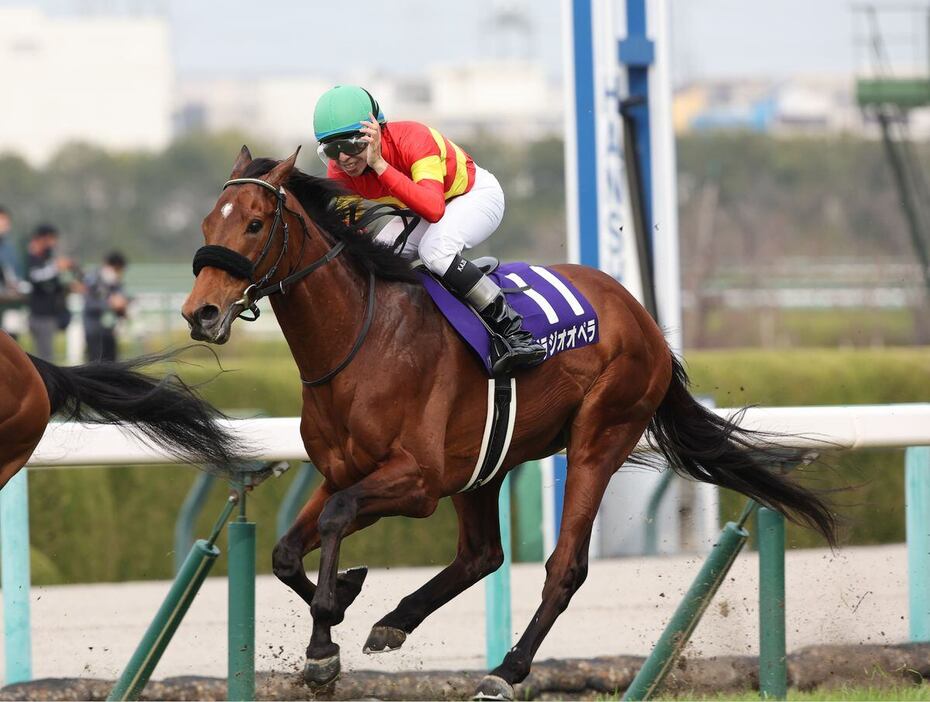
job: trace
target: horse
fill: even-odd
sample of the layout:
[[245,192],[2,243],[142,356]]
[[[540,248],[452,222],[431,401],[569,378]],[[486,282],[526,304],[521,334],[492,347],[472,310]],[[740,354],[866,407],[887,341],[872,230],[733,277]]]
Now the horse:
[[[376,242],[359,222],[337,183],[301,173],[295,166],[296,152],[284,161],[256,158],[243,145],[223,190],[201,225],[205,244],[194,256],[194,284],[181,310],[194,339],[222,345],[229,339],[233,322],[266,295],[300,372],[303,386],[300,433],[308,454],[323,479],[272,553],[272,572],[308,604],[313,622],[302,677],[311,686],[329,685],[340,674],[339,649],[331,634],[362,587],[366,568],[338,572],[340,542],[349,535],[387,516],[429,517],[441,499],[450,496],[458,516],[458,552],[447,567],[374,624],[363,650],[368,654],[398,649],[427,616],[501,566],[503,557],[498,518],[498,496],[505,473],[516,465],[567,449],[568,466],[561,526],[553,554],[548,558],[541,604],[514,648],[478,683],[477,698],[513,699],[513,685],[523,680],[544,637],[586,578],[592,524],[610,478],[629,457],[644,433],[678,474],[740,492],[822,533],[833,544],[836,524],[828,505],[815,493],[765,465],[757,437],[703,407],[690,393],[685,369],[646,310],[620,283],[597,269],[572,264],[552,267],[586,296],[600,318],[600,341],[514,373],[518,402],[512,440],[498,475],[479,489],[461,492],[470,480],[485,426],[488,377],[428,296],[408,261]],[[317,584],[309,579],[303,566],[304,555],[321,549]]]
[[175,375],[157,379],[141,372],[144,367],[171,359],[179,352],[149,355],[121,362],[100,362],[71,367],[61,367],[27,353],[7,334],[0,331],[0,489],[27,463],[38,445],[52,416],[57,414],[64,419],[99,424],[119,424],[144,441],[161,448],[184,463],[227,465],[246,454],[240,442],[219,420],[224,416]]

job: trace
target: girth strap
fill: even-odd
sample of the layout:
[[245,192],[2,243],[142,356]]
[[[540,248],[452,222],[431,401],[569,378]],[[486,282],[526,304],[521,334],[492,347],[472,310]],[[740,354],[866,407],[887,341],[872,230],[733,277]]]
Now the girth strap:
[[494,479],[502,465],[511,443],[515,422],[517,403],[515,378],[497,376],[488,380],[488,411],[483,438],[478,459],[469,482],[459,492],[464,492],[479,488]]

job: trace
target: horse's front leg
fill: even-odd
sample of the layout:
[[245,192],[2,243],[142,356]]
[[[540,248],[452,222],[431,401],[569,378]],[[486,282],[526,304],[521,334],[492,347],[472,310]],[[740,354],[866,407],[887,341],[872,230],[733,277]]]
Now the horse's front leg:
[[330,629],[342,619],[337,595],[337,573],[340,544],[353,524],[386,516],[426,517],[433,513],[438,502],[438,496],[429,490],[419,465],[409,454],[400,454],[390,458],[362,480],[349,488],[336,492],[327,500],[318,520],[321,553],[319,576],[311,607],[314,623],[303,676],[309,684],[324,685],[335,679],[339,672],[339,646],[332,641]]
[[[294,523],[281,538],[273,550],[272,565],[274,574],[306,602],[310,606],[316,591],[316,585],[307,577],[303,564],[303,557],[320,546],[320,539],[318,525],[319,518],[325,504],[332,495],[325,482],[316,488],[310,498],[300,512]],[[345,611],[359,593],[367,573],[367,568],[363,566],[351,569],[337,576],[336,597],[341,619]],[[358,520],[347,528],[344,536],[373,523],[374,519]]]

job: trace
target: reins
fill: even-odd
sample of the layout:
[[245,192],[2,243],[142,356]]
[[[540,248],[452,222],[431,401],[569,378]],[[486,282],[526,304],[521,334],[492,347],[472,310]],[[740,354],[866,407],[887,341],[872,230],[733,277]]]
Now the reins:
[[367,208],[357,220],[355,219],[357,208],[353,206],[349,212],[349,223],[362,227],[366,227],[377,219],[387,216],[396,216],[401,218],[404,223],[404,227],[390,247],[392,252],[398,255],[402,253],[411,234],[422,218],[409,208],[400,208],[391,204],[380,203]]
[[[237,317],[246,321],[255,321],[261,315],[256,303],[261,299],[274,294],[283,294],[294,284],[336,258],[346,247],[344,240],[332,245],[327,253],[307,266],[286,276],[276,283],[267,284],[276,272],[286,252],[289,241],[289,226],[284,217],[284,210],[299,218],[303,232],[301,251],[310,234],[304,218],[298,213],[286,207],[286,193],[283,187],[277,188],[267,181],[257,178],[237,178],[226,181],[223,190],[232,185],[251,184],[265,188],[274,194],[277,200],[274,220],[258,259],[254,262],[236,251],[220,245],[204,245],[194,254],[193,271],[196,277],[204,267],[216,267],[239,279],[249,280],[250,284],[243,293],[243,297],[233,304],[241,306],[242,310]],[[375,291],[376,277],[373,269],[369,268],[369,281],[365,319],[353,345],[346,357],[333,369],[317,379],[300,381],[306,386],[313,387],[327,383],[347,366],[359,351],[371,327],[375,311],[376,297]],[[363,228],[380,217],[397,214],[404,219],[405,226],[395,245],[402,239],[401,248],[420,219],[411,210],[401,210],[385,205],[376,205],[363,213],[356,222],[354,207],[350,212],[350,223]],[[269,254],[278,226],[282,226],[283,238],[281,250],[273,264],[258,282],[254,280],[255,271]],[[245,315],[246,310],[251,313],[251,317]]]

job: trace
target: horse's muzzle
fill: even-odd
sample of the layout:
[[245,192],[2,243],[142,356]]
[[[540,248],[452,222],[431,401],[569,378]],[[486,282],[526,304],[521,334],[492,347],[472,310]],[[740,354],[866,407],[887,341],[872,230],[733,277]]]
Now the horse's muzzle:
[[181,313],[189,325],[192,339],[220,345],[226,343],[230,336],[232,320],[237,316],[231,312],[239,305],[234,304],[223,314],[217,306],[210,304],[204,304],[190,313]]

